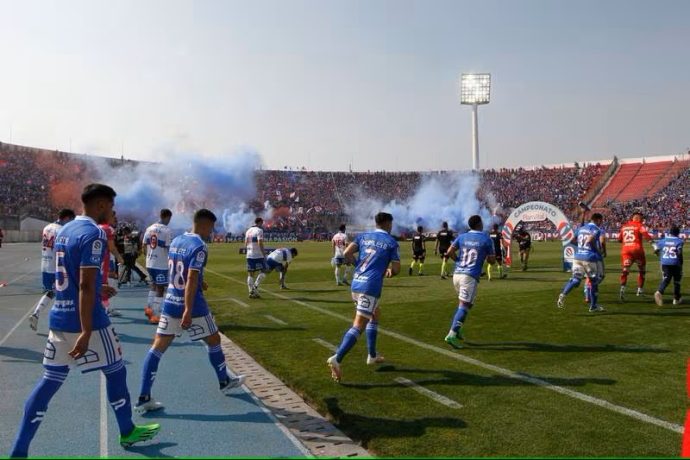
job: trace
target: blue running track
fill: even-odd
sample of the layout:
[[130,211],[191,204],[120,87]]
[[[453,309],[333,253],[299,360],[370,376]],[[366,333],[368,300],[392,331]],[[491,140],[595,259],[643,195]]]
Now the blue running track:
[[[217,456],[305,457],[306,451],[300,443],[286,433],[245,389],[237,389],[228,397],[219,392],[216,378],[203,345],[191,342],[184,336],[176,339],[163,357],[153,390],[154,397],[165,404],[165,409],[144,416],[134,415],[135,423],[158,421],[163,426],[157,439],[125,450],[117,443],[118,431],[114,416],[105,399],[105,386],[100,372],[84,374],[72,369],[67,380],[53,400],[30,449],[30,456],[148,457]],[[0,457],[8,455],[23,411],[23,403],[42,374],[41,360],[48,330],[46,313],[40,318],[38,333],[29,329],[27,317],[40,296],[40,247],[36,244],[7,244],[0,249],[0,284],[7,283],[0,290]],[[134,403],[138,395],[141,366],[155,332],[155,326],[149,324],[142,310],[147,296],[147,288],[122,289],[112,303],[124,316],[112,320],[120,337],[127,364],[129,390]]]

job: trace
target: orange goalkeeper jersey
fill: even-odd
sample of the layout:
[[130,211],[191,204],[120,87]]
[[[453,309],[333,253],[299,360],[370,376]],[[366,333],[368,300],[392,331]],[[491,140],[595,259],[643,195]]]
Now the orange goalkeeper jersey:
[[643,244],[643,238],[651,241],[652,238],[647,229],[641,222],[630,221],[621,227],[619,235],[619,240],[622,244],[622,252],[644,251]]

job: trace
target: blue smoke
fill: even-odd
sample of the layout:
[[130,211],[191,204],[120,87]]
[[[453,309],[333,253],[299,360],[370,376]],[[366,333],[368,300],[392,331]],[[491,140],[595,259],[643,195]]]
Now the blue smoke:
[[190,228],[194,212],[201,208],[209,208],[220,218],[215,229],[228,231],[229,227],[235,228],[246,223],[240,211],[250,214],[246,203],[256,196],[255,171],[262,165],[258,153],[251,151],[243,151],[234,154],[208,158],[203,155],[174,153],[168,154],[165,161],[160,163],[143,162],[119,167],[112,167],[105,162],[94,162],[93,166],[99,171],[102,181],[112,186],[118,194],[115,203],[115,208],[121,220],[133,221],[143,228],[158,220],[160,208],[172,209],[173,217],[170,225],[173,229],[184,230]]

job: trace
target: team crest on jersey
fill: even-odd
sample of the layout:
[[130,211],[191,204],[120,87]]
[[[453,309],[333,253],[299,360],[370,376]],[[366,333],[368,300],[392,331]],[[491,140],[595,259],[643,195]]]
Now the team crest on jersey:
[[92,254],[96,255],[96,254],[100,255],[101,254],[103,250],[103,246],[101,241],[99,240],[97,240],[93,242],[92,247]]
[[198,253],[196,258],[198,262],[204,262],[205,258],[205,254],[203,251]]

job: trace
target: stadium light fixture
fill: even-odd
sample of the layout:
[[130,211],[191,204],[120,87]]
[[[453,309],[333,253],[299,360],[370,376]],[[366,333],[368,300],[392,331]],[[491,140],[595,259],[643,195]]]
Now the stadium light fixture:
[[478,109],[478,105],[488,104],[490,101],[490,91],[491,75],[488,73],[462,73],[460,81],[460,95],[461,105],[472,105],[472,140],[473,162],[473,171],[479,170],[478,132],[478,120],[477,115]]

